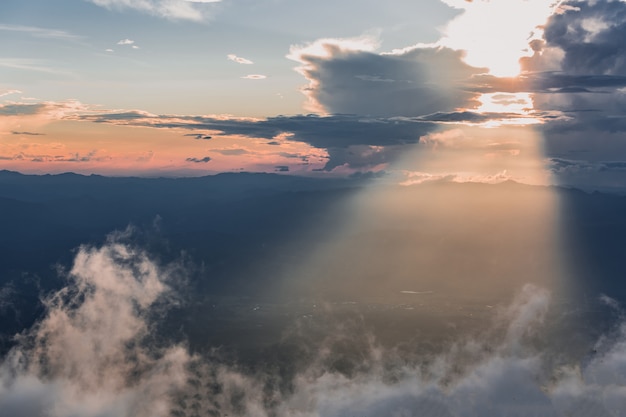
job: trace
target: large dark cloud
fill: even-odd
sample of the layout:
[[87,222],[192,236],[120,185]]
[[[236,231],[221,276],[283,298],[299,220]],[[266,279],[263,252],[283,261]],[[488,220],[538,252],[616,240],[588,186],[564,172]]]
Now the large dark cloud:
[[504,88],[509,85],[510,90],[534,92],[533,103],[536,111],[558,112],[561,116],[543,125],[546,153],[552,160],[552,170],[562,183],[590,186],[593,182],[611,188],[622,182],[623,172],[611,163],[604,162],[626,160],[626,69],[626,3],[622,1],[568,1],[561,4],[560,11],[551,16],[545,26],[543,39],[532,41],[533,56],[521,60],[522,68],[526,71],[523,77],[513,82],[507,83],[502,80],[491,82],[484,80],[491,88]]
[[[80,120],[116,124],[157,128],[173,128],[217,132],[212,135],[239,135],[252,138],[259,138],[271,140],[270,144],[281,144],[275,138],[288,133],[289,140],[303,142],[317,148],[328,150],[329,160],[324,169],[328,170],[344,165],[357,169],[364,169],[392,160],[391,156],[399,151],[384,151],[379,148],[418,143],[421,137],[437,129],[439,124],[425,119],[396,117],[392,118],[337,114],[328,116],[308,115],[280,116],[258,120],[202,116],[156,116],[138,112],[126,112],[107,114],[78,116]],[[226,155],[239,155],[245,153],[245,149],[227,149],[214,151]],[[439,119],[446,119],[446,115],[439,115]],[[465,118],[473,119],[473,115],[466,115]]]
[[[270,117],[258,120],[204,116],[190,116],[150,115],[139,112],[112,113],[76,116],[79,120],[105,123],[166,129],[172,128],[218,132],[213,135],[238,135],[271,140],[268,145],[281,145],[276,139],[280,135],[289,134],[289,140],[303,142],[322,149],[345,149],[355,146],[392,146],[418,143],[421,136],[442,128],[447,123],[481,123],[511,118],[530,117],[516,113],[480,113],[473,111],[451,111],[449,112],[436,112],[415,117],[376,117],[353,114],[337,114],[322,116],[314,114]],[[549,120],[557,117],[547,112],[538,112],[531,116]],[[219,153],[241,153],[243,150],[224,150]],[[205,135],[192,133],[184,135],[196,137]]]
[[[268,139],[268,145],[280,145],[284,139],[276,139],[282,136],[294,141],[306,143],[316,148],[328,150],[328,160],[323,169],[329,171],[341,166],[356,170],[368,170],[394,161],[406,150],[403,145],[419,144],[421,138],[430,133],[459,124],[477,124],[505,119],[531,117],[540,118],[547,120],[563,117],[559,114],[555,115],[549,112],[536,112],[531,115],[512,113],[483,113],[467,111],[438,112],[415,117],[383,117],[363,116],[352,114],[338,114],[323,116],[313,114],[269,117],[264,119],[251,119],[198,116],[153,115],[142,112],[127,112],[77,116],[80,120],[121,125],[148,127],[162,129],[186,129],[192,131],[211,132],[212,137],[223,135],[237,135],[252,138]],[[247,153],[245,149],[232,148],[212,151],[224,155],[239,155]],[[207,137],[205,133],[192,133],[184,135],[196,138]],[[284,157],[301,157],[285,153],[278,153]]]
[[561,12],[551,16],[544,29],[544,39],[531,42],[534,53],[532,57],[521,59],[523,70],[530,72],[521,80],[531,91],[544,92],[574,94],[573,99],[561,101],[572,103],[571,110],[579,110],[582,101],[591,101],[594,108],[607,109],[613,107],[611,98],[594,96],[591,92],[607,94],[612,93],[619,93],[621,88],[626,87],[626,47],[624,43],[626,36],[626,3],[619,1],[571,1],[563,3]]
[[239,135],[254,138],[273,139],[282,134],[294,134],[289,139],[304,142],[318,148],[345,148],[356,145],[384,146],[391,145],[417,143],[421,136],[435,129],[437,125],[431,122],[408,118],[379,118],[340,114],[328,116],[309,115],[279,116],[258,120],[201,116],[152,116],[134,112],[79,116],[80,120],[85,120],[101,123],[107,123],[158,128],[175,128],[219,132],[225,135]]
[[566,3],[571,7],[563,13],[554,15],[545,29],[545,39],[548,46],[560,48],[564,53],[561,65],[568,74],[583,75],[593,74],[600,75],[626,75],[626,46],[624,42],[626,35],[626,4],[621,1],[610,1],[570,1]]
[[[458,108],[466,108],[476,104],[474,101],[476,94],[463,88],[468,79],[474,75],[486,72],[485,68],[475,68],[463,62],[463,52],[443,47],[415,47],[389,54],[381,54],[360,50],[352,50],[342,47],[341,41],[322,40],[317,42],[315,48],[310,47],[292,51],[290,58],[298,61],[303,65],[298,69],[311,83],[305,91],[313,103],[332,113],[351,113],[380,116],[419,116],[432,113],[453,111]],[[325,50],[324,54],[314,53],[320,50]]]

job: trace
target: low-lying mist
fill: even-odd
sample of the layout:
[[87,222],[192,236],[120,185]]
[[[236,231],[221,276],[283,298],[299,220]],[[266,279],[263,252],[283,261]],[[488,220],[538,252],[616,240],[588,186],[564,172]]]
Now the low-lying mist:
[[[235,316],[224,327],[238,334],[238,349],[201,343],[185,330],[191,320],[197,329],[215,323],[189,306],[183,290],[187,274],[181,263],[162,264],[118,233],[113,235],[102,246],[82,246],[76,252],[72,268],[65,273],[66,286],[44,298],[45,312],[37,323],[17,336],[15,345],[2,359],[0,370],[0,414],[13,417],[290,416],[626,416],[626,322],[616,301],[607,297],[591,301],[587,310],[555,299],[552,291],[535,284],[523,285],[510,303],[483,307],[480,311],[458,310],[429,310],[430,318],[421,325],[410,303],[388,306],[357,302],[286,300],[281,304],[231,303],[229,312]],[[252,337],[279,318],[283,324],[275,338],[261,345]],[[388,323],[404,323],[415,330],[407,337],[387,331]],[[592,309],[611,319],[604,327],[588,324]],[[404,293],[408,297],[428,297],[434,294]],[[196,312],[180,320],[181,311]]]

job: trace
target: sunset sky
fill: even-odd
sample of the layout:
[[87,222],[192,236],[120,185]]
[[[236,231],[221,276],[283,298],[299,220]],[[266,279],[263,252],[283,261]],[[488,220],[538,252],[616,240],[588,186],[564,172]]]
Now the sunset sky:
[[31,0],[0,3],[0,101],[0,163],[3,168],[28,173],[55,173],[69,171],[86,174],[157,176],[194,176],[229,171],[278,172],[311,175],[347,175],[357,172],[383,172],[398,182],[416,182],[439,178],[492,182],[508,179],[535,184],[561,184],[600,189],[621,188],[626,162],[625,120],[626,55],[624,48],[626,1],[567,1],[529,0],[487,1],[439,0],[378,2],[374,1],[228,0],[217,1],[153,0]]
[[626,0],[1,0],[0,15],[0,414],[15,417],[278,416],[282,417],[413,416],[626,416],[626,216]]

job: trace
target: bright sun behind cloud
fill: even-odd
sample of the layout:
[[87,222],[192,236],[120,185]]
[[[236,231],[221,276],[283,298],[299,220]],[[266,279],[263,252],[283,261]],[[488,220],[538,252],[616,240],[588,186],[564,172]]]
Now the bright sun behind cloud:
[[532,53],[528,46],[529,41],[540,37],[541,33],[540,25],[544,24],[558,3],[550,0],[513,0],[499,1],[479,0],[475,1],[457,0],[441,0],[452,7],[463,9],[463,13],[449,24],[445,30],[446,36],[442,41],[443,45],[456,49],[461,49],[467,51],[466,62],[471,65],[479,67],[488,67],[491,74],[502,77],[516,76],[520,73],[519,59]]

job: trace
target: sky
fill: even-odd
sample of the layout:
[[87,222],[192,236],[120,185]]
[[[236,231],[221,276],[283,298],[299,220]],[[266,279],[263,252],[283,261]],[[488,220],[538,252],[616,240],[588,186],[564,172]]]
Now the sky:
[[454,180],[491,182],[509,179],[530,184],[558,184],[590,189],[621,190],[626,166],[626,146],[623,139],[626,72],[624,1],[465,0],[307,2],[302,0],[204,0],[33,0],[1,2],[0,8],[0,165],[24,173],[76,172],[86,174],[157,176],[193,176],[236,171],[269,172],[339,176],[363,172],[383,173],[398,183],[450,178]]
[[[0,409],[17,417],[122,417],[223,415],[306,417],[381,416],[618,416],[626,411],[626,325],[623,250],[626,245],[626,0],[317,0],[5,0],[0,3],[0,204],[4,228],[1,234],[0,315],[0,351]],[[130,178],[18,175],[3,170],[32,174],[78,173]],[[525,184],[562,186],[619,193],[615,195]],[[278,175],[208,175],[243,171]]]

